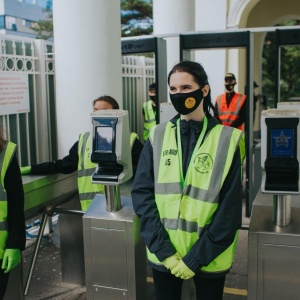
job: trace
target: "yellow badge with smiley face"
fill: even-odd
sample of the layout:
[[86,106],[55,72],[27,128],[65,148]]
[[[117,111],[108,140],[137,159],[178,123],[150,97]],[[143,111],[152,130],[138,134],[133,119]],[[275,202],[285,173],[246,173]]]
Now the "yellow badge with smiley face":
[[194,107],[196,103],[196,102],[195,98],[191,97],[189,97],[185,100],[185,104],[186,108],[190,109]]

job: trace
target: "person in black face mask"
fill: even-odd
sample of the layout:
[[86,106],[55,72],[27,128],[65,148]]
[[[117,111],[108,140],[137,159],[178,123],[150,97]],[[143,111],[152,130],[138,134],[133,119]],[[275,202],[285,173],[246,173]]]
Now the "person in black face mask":
[[227,73],[225,76],[224,83],[226,91],[224,94],[217,96],[215,104],[215,117],[219,120],[221,124],[237,128],[243,130],[245,121],[246,113],[246,104],[245,106],[246,95],[241,94],[234,92],[234,87],[237,83],[236,80],[235,75],[231,73]]
[[156,85],[157,84],[153,83],[149,85],[148,93],[150,100],[149,100],[143,104],[144,127],[144,131],[143,133],[145,142],[148,138],[150,128],[156,125]]
[[206,73],[201,64],[191,61],[182,61],[173,67],[168,77],[170,99],[178,114],[168,122],[159,124],[152,128],[142,151],[132,189],[132,199],[134,211],[140,219],[140,231],[147,247],[148,260],[152,268],[156,296],[156,300],[180,300],[183,280],[193,278],[196,290],[197,299],[216,300],[222,299],[225,278],[231,267],[236,247],[238,231],[241,225],[242,207],[242,165],[245,155],[244,132],[235,128],[220,124],[210,113],[215,109],[211,102],[210,89]]

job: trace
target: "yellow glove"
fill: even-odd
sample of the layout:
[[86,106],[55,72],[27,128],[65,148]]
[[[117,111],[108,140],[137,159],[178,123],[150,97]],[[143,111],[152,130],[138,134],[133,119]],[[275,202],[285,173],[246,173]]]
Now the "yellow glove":
[[21,251],[18,249],[6,249],[4,253],[4,255],[1,269],[5,270],[4,273],[8,273],[10,271],[15,267],[21,262]]
[[176,267],[171,270],[171,273],[177,277],[181,277],[179,278],[186,280],[192,278],[195,274],[192,270],[191,271],[181,259],[180,261]]
[[181,257],[180,257],[178,253],[175,253],[175,254],[169,257],[162,261],[162,264],[168,269],[172,270],[179,262]]
[[26,167],[22,167],[20,168],[21,172],[21,176],[22,175],[30,174],[31,170],[31,166],[24,166]]

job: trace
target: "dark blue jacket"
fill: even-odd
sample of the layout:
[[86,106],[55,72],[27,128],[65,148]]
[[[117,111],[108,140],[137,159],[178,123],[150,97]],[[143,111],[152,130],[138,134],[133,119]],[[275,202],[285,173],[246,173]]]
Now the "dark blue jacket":
[[[196,273],[196,276],[207,277],[215,277],[224,276],[227,272],[215,274],[206,273],[199,271],[202,266],[207,266],[211,261],[225,250],[233,241],[237,229],[240,228],[242,219],[242,190],[240,154],[239,149],[237,149],[228,175],[220,192],[220,201],[218,209],[212,222],[206,229],[191,250],[183,259],[184,263]],[[168,237],[168,234],[160,221],[159,214],[155,202],[154,178],[153,165],[153,151],[151,143],[147,140],[142,151],[132,189],[132,195],[133,205],[135,212],[140,219],[141,225],[141,234],[149,250],[154,253],[161,262],[172,255],[176,252]],[[195,146],[202,128],[202,122],[193,121],[187,122],[183,120],[180,122],[181,140],[182,145],[183,173],[185,174]],[[219,122],[213,117],[208,116],[208,127],[206,133]],[[153,265],[151,266],[159,271],[170,272],[162,266]],[[170,121],[176,126],[176,119],[180,116],[178,115]]]

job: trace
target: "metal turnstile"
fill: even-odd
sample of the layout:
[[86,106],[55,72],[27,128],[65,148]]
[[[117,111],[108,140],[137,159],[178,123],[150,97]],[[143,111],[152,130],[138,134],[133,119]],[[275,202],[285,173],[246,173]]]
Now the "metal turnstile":
[[47,212],[51,209],[78,198],[77,183],[77,173],[73,173],[68,175],[59,174],[44,176],[34,176],[28,175],[22,177],[25,201],[24,205],[25,221],[42,214],[43,215],[41,226],[32,258],[27,278],[23,283],[23,270],[22,263],[12,270],[10,276],[8,285],[4,300],[21,300],[25,299],[23,290],[25,287],[25,295],[28,292],[37,257],[38,251],[46,222],[47,220]]
[[84,247],[87,299],[133,299],[146,299],[146,260],[145,245],[139,234],[139,220],[133,211],[131,198],[127,197],[121,197],[122,208],[114,212],[108,212],[106,208],[106,196],[98,194],[94,199],[83,218],[84,243]]
[[300,291],[300,259],[300,206],[299,195],[290,196],[291,206],[291,221],[285,226],[277,226],[275,220],[277,207],[273,205],[277,203],[272,194],[262,194],[260,191],[257,195],[253,204],[248,236],[248,299],[261,299],[280,300],[284,299],[295,300],[299,299]]

